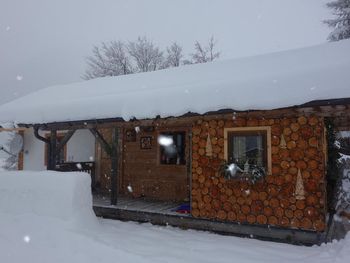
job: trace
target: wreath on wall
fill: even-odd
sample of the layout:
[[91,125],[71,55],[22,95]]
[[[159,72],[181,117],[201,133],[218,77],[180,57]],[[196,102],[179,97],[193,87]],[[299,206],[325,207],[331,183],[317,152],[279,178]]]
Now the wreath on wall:
[[234,163],[229,163],[225,161],[220,167],[219,170],[220,174],[226,179],[228,180],[232,179],[236,179],[248,181],[254,184],[258,181],[265,177],[266,173],[265,169],[262,167],[256,165],[252,165],[248,164],[248,160],[245,164],[243,170],[238,164]]

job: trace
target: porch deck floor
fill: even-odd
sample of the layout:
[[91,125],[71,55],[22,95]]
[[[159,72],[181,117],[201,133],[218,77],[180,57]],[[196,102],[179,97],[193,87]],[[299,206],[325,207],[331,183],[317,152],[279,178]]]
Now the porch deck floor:
[[260,239],[266,240],[308,245],[319,244],[325,239],[323,233],[319,233],[312,231],[307,231],[260,225],[252,225],[244,223],[230,222],[226,222],[200,218],[195,218],[188,214],[177,213],[175,210],[181,203],[170,202],[152,201],[139,198],[118,197],[117,205],[110,205],[110,198],[101,196],[94,195],[93,202],[93,208],[96,215],[100,217],[125,221],[134,221],[142,223],[149,223],[157,225],[169,225],[186,229],[193,229],[209,231],[225,234],[249,237],[253,236]]
[[93,195],[93,206],[98,207],[108,208],[112,208],[131,211],[145,212],[150,213],[154,213],[168,215],[189,216],[188,214],[180,213],[176,212],[176,210],[182,203],[172,202],[158,201],[150,200],[146,200],[142,198],[119,197],[118,196],[117,205],[110,205],[110,198],[108,197]]

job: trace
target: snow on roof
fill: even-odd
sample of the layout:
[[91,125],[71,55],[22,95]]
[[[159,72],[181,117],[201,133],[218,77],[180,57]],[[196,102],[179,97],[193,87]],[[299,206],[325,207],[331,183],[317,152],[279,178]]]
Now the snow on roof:
[[204,64],[199,64],[145,73],[114,77],[107,77],[65,85],[55,86],[40,90],[0,106],[0,122],[13,122],[26,124],[122,117],[125,121],[134,117],[138,119],[173,116],[179,116],[188,112],[193,112],[201,114],[222,109],[247,110],[264,110],[299,105],[314,100],[350,97],[350,40],[344,40],[305,48],[251,57],[220,61]]

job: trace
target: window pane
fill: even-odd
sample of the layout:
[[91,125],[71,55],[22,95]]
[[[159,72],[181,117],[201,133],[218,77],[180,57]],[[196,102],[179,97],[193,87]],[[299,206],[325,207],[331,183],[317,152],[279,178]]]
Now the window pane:
[[229,150],[229,161],[236,163],[242,168],[247,163],[251,165],[256,165],[260,167],[266,167],[265,158],[266,154],[265,153],[266,149],[265,144],[265,134],[258,134],[260,133],[252,134],[248,134],[246,135],[241,133],[239,134],[231,133],[229,143],[230,141]]
[[171,133],[161,133],[158,139],[158,141],[160,145],[160,163],[163,164],[168,164],[183,165],[186,163],[185,158],[185,132],[175,132]]

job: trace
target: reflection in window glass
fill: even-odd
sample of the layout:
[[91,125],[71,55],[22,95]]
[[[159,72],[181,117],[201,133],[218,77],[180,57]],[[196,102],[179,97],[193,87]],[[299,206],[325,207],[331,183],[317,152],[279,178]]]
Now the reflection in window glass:
[[159,135],[158,142],[160,146],[160,164],[186,165],[185,154],[185,132],[168,132],[166,133],[162,133]]
[[260,132],[233,132],[229,133],[229,144],[228,151],[229,162],[238,164],[242,169],[246,165],[255,165],[266,169],[266,136],[266,132]]

